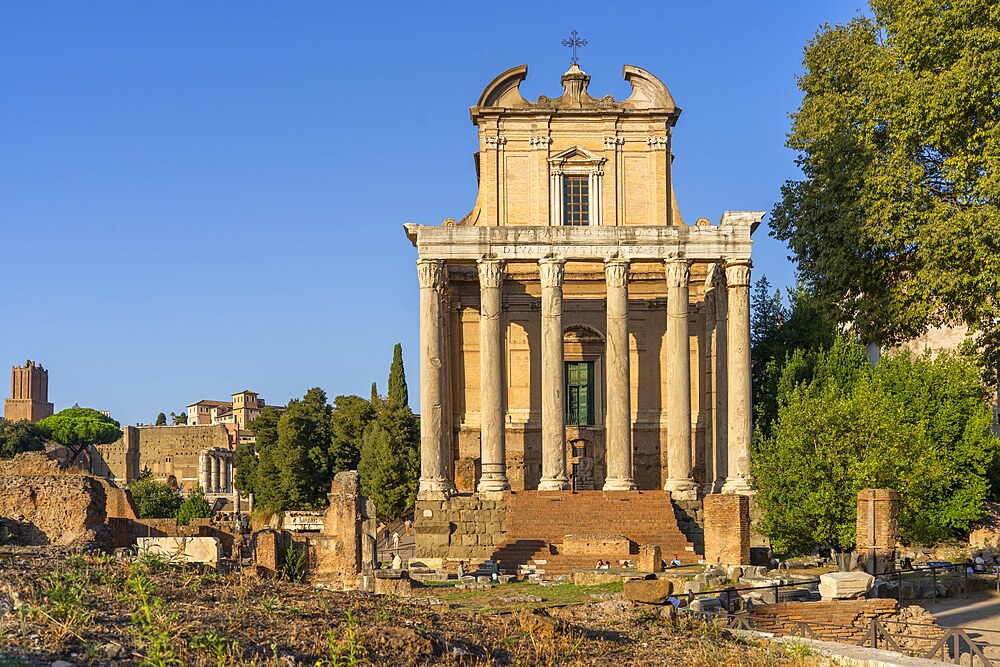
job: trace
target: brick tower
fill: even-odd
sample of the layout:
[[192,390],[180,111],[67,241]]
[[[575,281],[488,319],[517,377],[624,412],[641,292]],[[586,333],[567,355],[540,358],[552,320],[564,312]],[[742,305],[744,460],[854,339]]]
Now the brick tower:
[[5,400],[5,410],[4,415],[7,420],[14,421],[25,419],[31,422],[36,422],[53,414],[53,404],[48,401],[48,372],[41,366],[28,359],[23,367],[12,366],[11,397]]

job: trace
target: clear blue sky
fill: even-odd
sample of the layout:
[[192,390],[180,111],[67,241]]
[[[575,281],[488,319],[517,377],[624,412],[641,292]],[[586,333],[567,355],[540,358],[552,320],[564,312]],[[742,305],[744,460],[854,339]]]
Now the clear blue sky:
[[[384,392],[393,343],[402,341],[414,408],[418,407],[416,254],[401,230],[404,221],[432,224],[464,215],[474,203],[476,133],[467,113],[486,84],[500,71],[527,62],[526,98],[557,94],[571,54],[560,43],[574,27],[590,43],[579,55],[595,96],[628,94],[620,69],[625,62],[645,68],[662,78],[683,110],[675,135],[675,180],[681,212],[690,223],[702,215],[717,221],[723,210],[771,210],[784,180],[797,176],[792,155],[782,144],[799,97],[795,84],[804,44],[823,22],[846,22],[864,8],[860,0],[820,2],[335,3],[331,2],[11,2],[0,3],[0,269],[4,302],[0,343],[4,397],[8,367],[32,357],[50,370],[50,397],[57,410],[77,403],[110,411],[123,423],[147,422],[202,398],[222,399],[246,387],[279,404],[318,385],[332,397],[345,393],[367,394],[374,379]],[[783,286],[794,280],[786,249],[761,227],[755,235],[755,273]]]

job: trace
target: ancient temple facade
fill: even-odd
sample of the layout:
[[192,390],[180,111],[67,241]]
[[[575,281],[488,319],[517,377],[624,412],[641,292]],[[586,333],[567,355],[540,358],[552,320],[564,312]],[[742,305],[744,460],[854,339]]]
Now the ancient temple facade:
[[575,64],[562,76],[562,96],[529,102],[518,92],[528,67],[515,67],[497,76],[482,93],[470,116],[479,133],[478,198],[470,214],[440,225],[406,224],[406,234],[417,250],[420,303],[420,354],[421,470],[418,511],[462,493],[493,500],[510,491],[667,490],[675,500],[693,500],[708,492],[749,492],[750,406],[749,308],[752,234],[764,212],[727,211],[716,225],[703,218],[690,226],[681,218],[672,186],[672,132],[681,111],[660,79],[636,66],[622,70],[633,91],[625,101],[588,94],[589,76]]

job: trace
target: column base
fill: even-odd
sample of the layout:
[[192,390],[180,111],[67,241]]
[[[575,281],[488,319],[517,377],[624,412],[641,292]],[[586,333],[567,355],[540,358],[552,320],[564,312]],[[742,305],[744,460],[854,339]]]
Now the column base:
[[755,490],[747,479],[741,478],[728,478],[725,482],[720,490],[720,493],[746,495],[755,495]]
[[602,490],[605,491],[628,491],[637,489],[633,479],[614,479],[610,478],[606,480]]
[[457,493],[453,484],[450,480],[429,478],[421,478],[419,482],[419,487],[417,495],[417,500],[446,500]]
[[543,479],[539,482],[538,489],[540,491],[561,491],[569,489],[569,484],[567,479],[551,478],[553,479]]
[[665,481],[663,489],[670,492],[673,499],[682,500],[698,500],[698,484],[693,480],[689,478],[687,479],[669,479]]
[[484,494],[495,494],[502,495],[503,492],[509,490],[510,486],[505,476],[500,478],[481,478],[477,487],[477,492],[481,497]]

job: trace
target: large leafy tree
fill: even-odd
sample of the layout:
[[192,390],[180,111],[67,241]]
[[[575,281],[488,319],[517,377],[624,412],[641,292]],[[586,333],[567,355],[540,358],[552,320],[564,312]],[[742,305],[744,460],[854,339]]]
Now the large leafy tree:
[[22,452],[31,451],[44,451],[44,438],[36,425],[24,419],[15,421],[0,419],[0,459],[9,459]]
[[46,439],[54,441],[66,447],[72,453],[68,463],[72,464],[82,452],[93,445],[114,443],[122,434],[120,424],[110,417],[94,409],[74,407],[65,409],[38,422],[38,429]]
[[167,419],[166,414],[162,412],[157,415],[154,425],[159,426],[167,426]]
[[282,454],[276,462],[279,470],[284,498],[290,507],[306,507],[321,506],[325,503],[331,480],[329,453],[332,409],[323,390],[316,387],[307,391],[303,398],[290,401],[285,413],[278,423],[278,451]]
[[807,46],[799,86],[804,94],[787,143],[797,153],[803,179],[786,183],[770,224],[774,235],[790,244],[800,275],[823,303],[832,304],[839,319],[853,324],[864,339],[890,344],[934,326],[961,320],[971,327],[984,373],[995,379],[1000,362],[1000,57],[1000,5],[992,0],[871,0],[872,17],[858,17],[846,25],[825,26]]
[[916,359],[903,355],[883,359],[872,369],[861,346],[839,339],[828,350],[797,351],[789,357],[778,384],[778,416],[769,435],[756,438],[753,467],[763,519],[758,526],[778,549],[801,553],[822,546],[844,549],[853,546],[857,491],[863,488],[882,487],[896,488],[902,496],[901,531],[906,542],[929,543],[960,536],[981,518],[990,492],[990,469],[1000,452],[1000,440],[989,431],[990,417],[975,367],[967,360],[946,355],[934,360],[927,356]]

